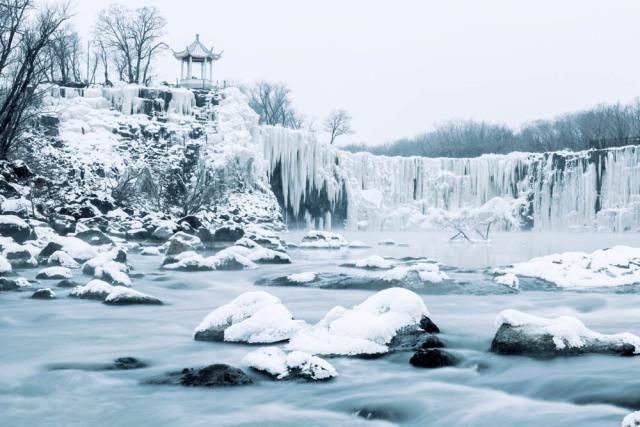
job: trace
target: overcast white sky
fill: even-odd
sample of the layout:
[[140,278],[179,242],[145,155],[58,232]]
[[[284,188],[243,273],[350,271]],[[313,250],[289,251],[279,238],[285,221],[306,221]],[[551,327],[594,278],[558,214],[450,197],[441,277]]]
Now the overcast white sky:
[[[345,108],[351,112],[356,133],[350,140],[376,144],[425,131],[450,119],[477,119],[517,126],[529,120],[550,117],[603,102],[629,101],[640,94],[640,0],[521,0],[383,1],[217,0],[207,1],[185,0],[126,0],[126,6],[156,5],[168,22],[166,41],[176,50],[181,49],[200,32],[202,42],[224,52],[223,58],[215,64],[214,78],[248,82],[261,79],[283,81],[291,87],[297,108],[310,116],[323,117],[331,108]],[[90,35],[97,12],[114,2],[110,0],[74,0],[75,24],[82,35]],[[156,67],[159,77],[173,82],[179,73],[179,63],[167,55]]]

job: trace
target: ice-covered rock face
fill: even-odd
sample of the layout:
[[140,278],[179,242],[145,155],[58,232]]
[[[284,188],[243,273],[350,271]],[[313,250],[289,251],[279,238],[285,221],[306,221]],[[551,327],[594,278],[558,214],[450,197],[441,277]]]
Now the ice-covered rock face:
[[251,368],[265,373],[278,380],[294,378],[299,378],[311,381],[327,380],[337,376],[337,372],[333,366],[325,360],[307,353],[299,351],[295,351],[287,353],[276,347],[266,347],[254,351],[246,355],[243,359],[243,363]]
[[213,311],[196,327],[194,338],[203,341],[229,341],[255,343],[272,343],[287,340],[296,332],[304,326],[304,322],[294,320],[290,312],[281,303],[279,299],[265,292],[248,292],[241,295],[229,303],[220,307]]
[[498,316],[495,323],[498,329],[491,345],[491,351],[501,354],[525,355],[543,357],[574,355],[588,353],[604,353],[626,355],[635,355],[640,354],[640,337],[627,333],[622,333],[611,335],[600,334],[589,329],[578,319],[568,316],[563,316],[553,319],[547,319],[531,315],[514,310],[504,310]]
[[398,333],[408,331],[420,331],[428,319],[429,313],[422,299],[416,294],[408,290],[399,288],[391,288],[379,292],[370,297],[362,303],[350,309],[338,306],[329,311],[322,320],[312,327],[303,329],[291,338],[288,349],[304,351],[312,354],[329,355],[340,355],[381,354],[389,351],[389,344]]
[[511,267],[501,270],[502,273],[510,273],[519,276],[532,277],[544,280],[564,288],[582,288],[616,286],[630,285],[640,283],[640,248],[635,248],[624,246],[617,246],[612,248],[596,251],[590,254],[582,252],[570,252],[534,258],[529,261],[515,264]]

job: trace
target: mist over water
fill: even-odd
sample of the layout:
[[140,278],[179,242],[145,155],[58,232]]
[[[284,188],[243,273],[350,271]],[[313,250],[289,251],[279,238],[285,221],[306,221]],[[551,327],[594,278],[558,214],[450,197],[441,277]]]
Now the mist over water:
[[[341,261],[373,254],[396,257],[425,256],[451,266],[470,268],[500,266],[551,253],[573,250],[590,251],[618,244],[640,245],[640,236],[632,234],[496,233],[491,244],[466,245],[449,244],[445,233],[366,233],[345,233],[346,238],[372,244],[370,249],[326,251],[289,250],[294,262],[287,266],[271,265],[243,272],[165,272],[158,270],[162,258],[130,254],[129,261],[143,277],[135,280],[135,289],[161,298],[166,305],[110,307],[94,301],[66,298],[66,289],[56,289],[60,298],[50,301],[30,301],[28,292],[0,293],[0,367],[0,426],[107,426],[122,425],[155,426],[165,425],[216,426],[284,425],[289,426],[364,425],[495,426],[617,426],[630,411],[640,409],[638,359],[597,355],[547,360],[500,356],[487,352],[495,330],[494,319],[502,309],[512,308],[543,317],[576,316],[590,328],[603,333],[629,332],[639,334],[638,295],[608,292],[530,291],[504,295],[426,295],[422,297],[442,332],[441,338],[449,350],[464,361],[457,367],[432,370],[415,368],[408,363],[411,353],[395,353],[379,359],[330,358],[340,376],[324,383],[258,381],[254,386],[207,389],[142,385],[142,380],[167,371],[224,362],[242,368],[256,379],[265,379],[240,364],[242,357],[257,346],[239,344],[193,341],[193,329],[208,312],[249,290],[265,290],[280,298],[296,318],[315,323],[334,305],[349,307],[372,295],[371,291],[313,289],[289,287],[257,287],[252,284],[261,277],[308,271],[338,271]],[[52,364],[101,364],[122,356],[134,356],[149,363],[150,368],[126,371],[93,371],[82,369],[50,370]],[[376,246],[385,237],[409,246]],[[302,233],[287,233],[285,239],[298,242]]]

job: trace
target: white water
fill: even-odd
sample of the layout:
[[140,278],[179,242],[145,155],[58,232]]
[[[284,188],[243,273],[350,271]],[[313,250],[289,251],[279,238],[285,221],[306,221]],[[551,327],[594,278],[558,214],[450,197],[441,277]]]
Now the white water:
[[[192,338],[193,328],[214,308],[255,287],[253,281],[268,274],[336,270],[340,260],[373,254],[429,256],[448,264],[473,267],[505,264],[544,254],[568,250],[590,250],[618,244],[640,245],[640,236],[633,234],[495,233],[493,245],[449,245],[444,233],[347,233],[347,237],[374,245],[370,250],[291,251],[295,263],[289,266],[266,266],[247,272],[172,273],[156,277],[161,258],[133,256],[129,259],[143,278],[134,280],[135,289],[160,297],[168,304],[158,307],[109,307],[96,302],[66,298],[67,290],[58,290],[58,301],[31,301],[26,293],[0,292],[0,367],[0,426],[162,426],[166,425],[215,426],[285,425],[294,426],[366,425],[467,426],[617,426],[630,409],[599,402],[616,400],[638,405],[638,358],[594,356],[538,361],[522,357],[499,357],[487,352],[494,330],[493,319],[501,309],[514,308],[548,318],[565,314],[577,316],[590,328],[607,333],[627,331],[640,335],[639,296],[634,294],[550,292],[529,292],[511,295],[429,295],[423,297],[448,347],[466,360],[461,367],[432,370],[415,369],[408,364],[409,354],[399,354],[375,360],[340,358],[330,360],[341,375],[332,383],[262,382],[255,386],[219,389],[201,389],[141,385],[138,381],[166,371],[219,362],[238,366],[243,356],[256,347],[225,343],[196,342]],[[371,291],[261,288],[279,297],[297,318],[315,322],[335,305],[351,306],[365,299]],[[149,369],[115,372],[47,371],[46,364],[65,362],[106,362],[120,356],[136,356],[152,363]],[[354,414],[362,407],[392,412],[392,422],[366,421]],[[387,237],[410,247],[377,247],[376,242]],[[285,238],[299,242],[300,233],[292,233]]]

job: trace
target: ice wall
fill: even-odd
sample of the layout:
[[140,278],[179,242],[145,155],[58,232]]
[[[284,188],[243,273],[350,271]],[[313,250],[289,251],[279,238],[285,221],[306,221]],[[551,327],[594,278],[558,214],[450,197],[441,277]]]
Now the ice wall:
[[640,149],[634,146],[605,150],[594,150],[575,153],[566,152],[548,153],[514,153],[506,155],[486,155],[475,158],[438,158],[377,156],[367,153],[349,153],[319,142],[304,132],[264,126],[261,131],[261,145],[272,183],[276,172],[283,205],[297,215],[318,216],[316,199],[312,210],[308,205],[313,189],[325,188],[327,211],[319,216],[333,215],[341,201],[346,200],[345,225],[350,228],[382,229],[435,228],[442,213],[482,205],[493,198],[520,199],[527,204],[536,230],[594,229],[620,231],[637,229],[640,225]]

